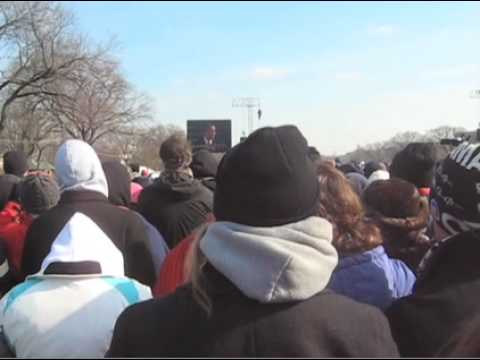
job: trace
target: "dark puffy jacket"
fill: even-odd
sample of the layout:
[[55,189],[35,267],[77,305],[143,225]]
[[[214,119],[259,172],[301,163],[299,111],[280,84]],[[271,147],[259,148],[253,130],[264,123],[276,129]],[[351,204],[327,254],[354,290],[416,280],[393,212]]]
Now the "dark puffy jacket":
[[480,312],[480,304],[478,300],[480,295],[480,269],[478,258],[480,251],[480,232],[472,232],[458,235],[442,243],[437,244],[427,255],[420,272],[413,294],[394,303],[387,313],[392,328],[392,332],[397,343],[402,356],[409,357],[426,357],[435,356],[440,350],[456,333],[459,328],[464,322]]
[[138,206],[138,210],[146,219],[149,222],[156,227],[167,243],[170,249],[174,248],[178,243],[190,234],[207,220],[207,216],[212,212],[213,206],[213,193],[198,181],[187,177],[183,177],[175,182],[168,181],[161,177],[156,180],[154,184],[144,189],[141,193]]
[[[109,201],[114,205],[126,208],[132,208],[130,185],[130,178],[127,169],[118,161],[109,161],[101,163],[108,183],[109,195]],[[169,251],[168,247],[163,238],[156,228],[153,226],[137,212],[132,212],[141,219],[150,242],[151,252],[155,269],[155,274],[158,274],[161,267]]]

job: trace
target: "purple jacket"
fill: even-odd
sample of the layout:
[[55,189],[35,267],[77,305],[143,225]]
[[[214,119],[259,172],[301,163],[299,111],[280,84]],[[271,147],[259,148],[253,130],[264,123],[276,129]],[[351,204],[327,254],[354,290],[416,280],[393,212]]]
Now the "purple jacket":
[[415,276],[407,266],[406,264],[399,260],[389,258],[384,250],[383,246],[379,246],[374,249],[357,255],[340,258],[336,269],[333,274],[328,287],[337,293],[351,298],[357,301],[369,304],[384,310],[389,307],[394,300],[410,295],[416,280]]

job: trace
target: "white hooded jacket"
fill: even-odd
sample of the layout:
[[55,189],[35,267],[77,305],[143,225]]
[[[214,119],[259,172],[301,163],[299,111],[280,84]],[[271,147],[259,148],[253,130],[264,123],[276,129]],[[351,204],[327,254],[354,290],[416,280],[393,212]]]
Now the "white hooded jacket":
[[62,192],[71,191],[80,191],[85,190],[98,192],[108,197],[108,184],[100,161],[95,151],[91,146],[84,142],[79,140],[68,140],[61,146],[57,152],[55,160],[55,167],[60,188]]
[[30,277],[23,283],[11,290],[0,302],[0,321],[7,343],[17,357],[103,357],[108,349],[116,320],[125,308],[140,301],[151,299],[151,292],[149,288],[124,276],[123,255],[93,220],[81,213],[76,213],[67,223],[54,241],[50,253],[43,263],[40,272]]

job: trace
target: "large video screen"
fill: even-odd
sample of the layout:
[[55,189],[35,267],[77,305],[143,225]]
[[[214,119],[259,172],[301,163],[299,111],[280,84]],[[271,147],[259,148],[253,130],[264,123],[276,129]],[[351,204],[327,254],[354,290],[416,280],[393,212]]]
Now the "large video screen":
[[194,151],[203,148],[209,149],[210,151],[217,152],[225,152],[229,150],[232,145],[231,120],[227,119],[223,120],[208,120],[203,119],[199,120],[187,120],[187,136],[193,147]]

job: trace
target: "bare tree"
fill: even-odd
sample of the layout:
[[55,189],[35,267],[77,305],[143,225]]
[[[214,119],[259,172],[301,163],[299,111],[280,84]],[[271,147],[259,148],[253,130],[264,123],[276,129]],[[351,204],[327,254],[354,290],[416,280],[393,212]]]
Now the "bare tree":
[[45,151],[49,148],[58,146],[62,140],[58,125],[53,121],[42,100],[35,97],[26,97],[18,100],[10,107],[9,114],[5,126],[2,143],[6,144],[6,148],[22,149],[29,157],[34,157],[36,165],[40,163]]
[[437,142],[438,142],[443,139],[456,138],[458,133],[463,133],[467,131],[466,129],[462,127],[441,126],[427,132],[426,136],[432,141]]
[[145,127],[135,126],[126,128],[119,132],[111,133],[100,141],[96,146],[102,153],[112,155],[119,159],[121,159],[128,163],[136,163],[158,170],[162,168],[162,164],[159,155],[160,146],[170,135],[176,132],[182,131],[179,127],[172,125],[165,126],[163,125],[143,126]]
[[56,80],[49,88],[51,93],[55,93],[60,95],[48,97],[50,111],[57,124],[71,137],[84,140],[90,144],[93,144],[110,133],[121,132],[127,127],[150,118],[149,100],[144,96],[136,93],[120,72],[118,62],[103,56],[98,56],[78,65],[65,76]]
[[0,71],[0,90],[2,94],[0,108],[0,133],[4,130],[8,114],[8,110],[12,104],[22,98],[38,96],[43,97],[47,96],[56,97],[59,93],[52,92],[48,85],[53,81],[68,74],[75,65],[88,59],[88,54],[83,39],[72,32],[72,16],[64,10],[60,3],[49,1],[26,1],[22,2],[2,1],[0,5],[0,44],[2,52],[2,61],[8,65]]

